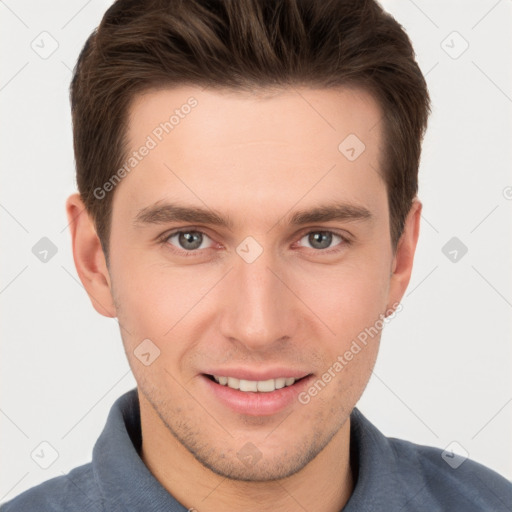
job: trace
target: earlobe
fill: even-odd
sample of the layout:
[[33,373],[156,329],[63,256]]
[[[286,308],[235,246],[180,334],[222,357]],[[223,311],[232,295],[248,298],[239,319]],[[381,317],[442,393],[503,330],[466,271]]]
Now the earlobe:
[[416,198],[413,202],[405,222],[404,229],[397,246],[391,269],[390,286],[388,302],[390,304],[399,303],[402,298],[409,283],[412,272],[414,257],[418,239],[419,233],[422,205],[420,201]]
[[80,279],[88,294],[93,306],[100,315],[113,318],[117,316],[111,291],[111,284],[103,250],[92,219],[86,210],[79,193],[74,193],[66,200],[66,210],[71,234],[73,255],[76,269]]

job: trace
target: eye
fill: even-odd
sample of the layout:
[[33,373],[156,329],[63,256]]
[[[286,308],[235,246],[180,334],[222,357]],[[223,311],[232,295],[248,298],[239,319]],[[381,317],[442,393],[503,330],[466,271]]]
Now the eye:
[[[202,251],[213,247],[212,243],[208,244],[208,241],[212,242],[212,240],[207,234],[200,230],[196,229],[180,229],[162,236],[161,243],[167,246],[171,246],[170,249],[185,256],[198,256]],[[335,232],[327,230],[316,230],[305,233],[299,240],[300,246],[303,239],[309,244],[309,248],[314,250],[318,253],[322,252],[327,254],[340,251],[346,246],[351,244],[350,239]],[[330,246],[339,238],[339,242],[333,247]]]
[[[340,250],[337,246],[349,245],[350,241],[345,237],[332,231],[317,230],[319,231],[311,231],[305,234],[300,240],[306,239],[307,243],[310,244],[310,248],[315,249],[318,251],[333,252]],[[341,241],[333,248],[330,247],[333,242],[336,238]]]
[[[163,241],[185,252],[191,253],[196,252],[200,249],[205,249],[210,247],[206,244],[205,246],[205,240],[210,238],[203,232],[198,230],[189,229],[187,230],[176,231],[165,236]],[[175,243],[171,242],[175,238]]]

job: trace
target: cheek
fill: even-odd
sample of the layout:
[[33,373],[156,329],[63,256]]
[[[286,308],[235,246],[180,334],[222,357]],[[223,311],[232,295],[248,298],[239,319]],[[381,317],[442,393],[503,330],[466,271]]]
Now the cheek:
[[358,262],[346,262],[337,266],[318,268],[305,274],[299,281],[300,285],[295,288],[297,294],[341,339],[345,339],[356,334],[358,329],[364,329],[368,324],[372,324],[386,308],[386,302],[389,283],[389,277],[384,265],[379,262],[365,262],[362,257]]
[[119,268],[115,284],[116,298],[119,304],[118,317],[124,348],[134,375],[141,388],[147,390],[158,383],[166,388],[175,384],[171,376],[177,375],[176,369],[180,366],[184,354],[191,344],[183,329],[188,319],[186,313],[192,307],[187,304],[193,299],[191,292],[186,292],[187,287],[176,278],[172,279],[159,272],[152,272],[148,267],[145,272],[141,263],[123,276]]
[[178,364],[185,351],[193,347],[198,334],[197,330],[206,311],[210,311],[217,292],[209,293],[214,285],[219,280],[218,269],[197,266],[179,267],[143,259],[143,255],[136,257],[126,256],[119,259],[113,279],[116,302],[119,306],[118,311],[118,319],[122,327],[121,332],[128,354],[132,352],[144,339],[151,339],[161,351],[161,360],[174,361]]
[[[305,286],[303,292],[306,304],[314,304],[314,312],[328,326],[328,330],[322,328],[321,352],[322,368],[319,377],[321,381],[332,383],[327,386],[328,391],[322,394],[322,401],[336,414],[340,404],[355,404],[360,397],[369,379],[377,357],[383,324],[381,314],[385,312],[387,282],[385,276],[376,265],[371,269],[365,265],[363,271],[355,265],[319,279],[317,275],[314,284],[324,287],[325,293],[319,293],[319,287]],[[309,347],[310,351],[319,349],[319,345]]]

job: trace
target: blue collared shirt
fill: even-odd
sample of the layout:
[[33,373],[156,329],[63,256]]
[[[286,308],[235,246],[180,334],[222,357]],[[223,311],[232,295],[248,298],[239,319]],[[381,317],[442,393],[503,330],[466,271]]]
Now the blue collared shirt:
[[[492,470],[468,458],[456,469],[442,458],[442,449],[419,445],[403,440],[385,436],[355,407],[351,415],[350,454],[355,484],[353,492],[342,512],[435,512],[439,511],[462,512],[490,511],[495,512],[512,512],[512,483]],[[111,409],[105,426],[93,449],[92,462],[75,468],[65,475],[56,477],[25,491],[0,507],[0,512],[184,512],[188,509],[175,500],[151,473],[140,457],[141,441],[140,411],[136,387],[117,399]],[[200,503],[194,507],[200,512]]]

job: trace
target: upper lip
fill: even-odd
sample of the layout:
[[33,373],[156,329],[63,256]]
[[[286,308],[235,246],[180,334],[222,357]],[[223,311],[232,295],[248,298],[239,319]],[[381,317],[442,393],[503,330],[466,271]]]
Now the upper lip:
[[203,373],[210,375],[232,377],[242,380],[259,381],[281,378],[294,378],[297,380],[310,375],[310,372],[298,370],[294,370],[289,368],[274,368],[265,370],[261,370],[238,368],[227,368],[223,369],[209,370]]

